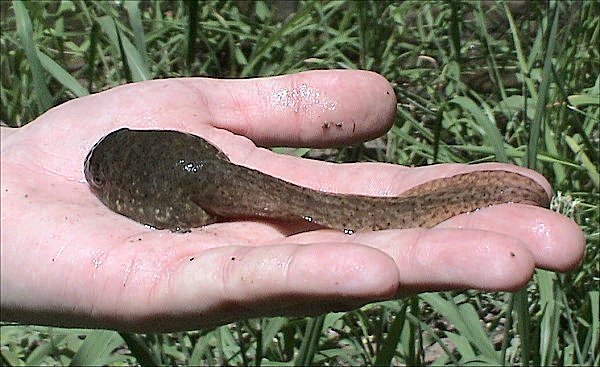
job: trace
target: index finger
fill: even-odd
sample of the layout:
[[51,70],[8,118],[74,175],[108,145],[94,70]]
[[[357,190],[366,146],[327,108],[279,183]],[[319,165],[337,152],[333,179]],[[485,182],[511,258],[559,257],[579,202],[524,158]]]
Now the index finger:
[[389,129],[394,120],[396,109],[396,99],[393,89],[385,78],[373,72],[352,70],[316,70],[281,76],[243,80],[181,79],[180,82],[197,91],[207,108],[209,123],[215,127],[248,137],[258,145],[310,146],[314,147],[347,144],[371,139],[379,136]]
[[207,135],[212,128],[220,128],[251,139],[255,144],[265,146],[306,146],[317,147],[348,144],[377,137],[389,129],[394,120],[396,108],[396,98],[392,88],[386,79],[374,72],[349,70],[322,70],[272,77],[228,80],[205,78],[184,78],[155,80],[125,85],[54,108],[46,114],[45,118],[53,116],[62,122],[63,126],[80,123],[84,111],[86,122],[94,127],[97,138],[119,127],[152,129],[161,128],[187,131],[202,136]]

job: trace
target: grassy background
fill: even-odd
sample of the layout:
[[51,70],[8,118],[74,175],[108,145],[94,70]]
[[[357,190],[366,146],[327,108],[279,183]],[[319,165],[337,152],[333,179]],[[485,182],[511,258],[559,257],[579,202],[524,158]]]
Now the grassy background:
[[99,330],[73,330],[4,324],[0,328],[2,363],[10,365],[35,364],[230,364],[234,365],[375,364],[600,365],[599,338],[599,177],[600,4],[596,1],[537,2],[533,1],[356,2],[240,1],[109,1],[15,2],[1,1],[1,102],[0,117],[4,125],[19,127],[64,101],[133,81],[181,76],[246,77],[283,74],[303,70],[329,68],[369,69],[380,73],[393,83],[398,99],[398,118],[387,135],[367,143],[325,152],[301,150],[303,154],[338,161],[372,160],[411,165],[456,162],[504,161],[535,168],[549,178],[555,192],[552,208],[577,220],[589,241],[585,261],[578,270],[565,275],[539,270],[528,288],[513,294],[468,291],[424,294],[410,299],[373,304],[349,313],[333,313],[314,318],[271,318],[247,320],[217,328],[183,333],[142,335]]

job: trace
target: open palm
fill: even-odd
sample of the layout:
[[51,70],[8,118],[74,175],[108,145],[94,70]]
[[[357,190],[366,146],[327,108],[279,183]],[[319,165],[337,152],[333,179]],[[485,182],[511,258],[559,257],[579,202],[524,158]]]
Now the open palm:
[[550,190],[548,183],[537,173],[507,164],[445,165],[417,168],[374,163],[333,164],[280,155],[256,146],[329,146],[366,140],[384,133],[393,121],[397,101],[388,82],[374,73],[355,71],[316,71],[280,77],[248,80],[174,79],[131,84],[66,103],[51,110],[21,129],[2,128],[2,248],[1,265],[2,319],[50,325],[97,327],[150,331],[193,329],[255,316],[311,314],[353,308],[372,301],[388,299],[422,291],[461,288],[513,290],[527,283],[535,266],[561,271],[574,268],[583,255],[583,235],[572,221],[546,209],[509,203],[454,217],[432,229],[394,230],[358,233],[351,236],[335,231],[274,222],[246,221],[218,223],[183,234],[151,229],[106,209],[89,190],[83,175],[83,160],[96,140],[119,127],[183,130],[199,135],[219,146],[233,161],[307,187],[333,192],[374,195],[396,195],[409,188],[433,178],[480,169],[504,169],[525,173]]

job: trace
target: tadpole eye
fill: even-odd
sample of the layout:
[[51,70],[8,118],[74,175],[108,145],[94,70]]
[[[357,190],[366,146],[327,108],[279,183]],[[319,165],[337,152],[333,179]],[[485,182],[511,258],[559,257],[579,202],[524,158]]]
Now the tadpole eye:
[[97,164],[95,164],[88,158],[85,164],[84,172],[86,180],[90,186],[97,188],[101,188],[105,183],[104,177],[100,174],[100,170]]
[[102,178],[97,176],[93,177],[91,179],[93,185],[99,188],[103,186],[105,182],[106,181]]

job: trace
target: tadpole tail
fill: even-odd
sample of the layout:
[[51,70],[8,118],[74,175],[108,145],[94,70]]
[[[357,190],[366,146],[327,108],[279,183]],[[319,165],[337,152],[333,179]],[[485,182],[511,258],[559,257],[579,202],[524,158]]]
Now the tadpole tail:
[[[292,221],[307,221],[326,227],[345,231],[350,233],[354,231],[432,227],[447,219],[459,214],[469,212],[492,205],[507,203],[522,203],[547,207],[549,203],[548,195],[542,186],[532,179],[514,172],[494,170],[476,171],[433,180],[415,187],[396,197],[378,197],[327,193],[302,187],[245,167],[233,165],[229,178],[229,186],[233,181],[242,186],[239,190],[231,190],[218,200],[222,205],[222,209],[213,205],[214,214],[224,217],[258,217]],[[247,192],[250,187],[253,191]]]

